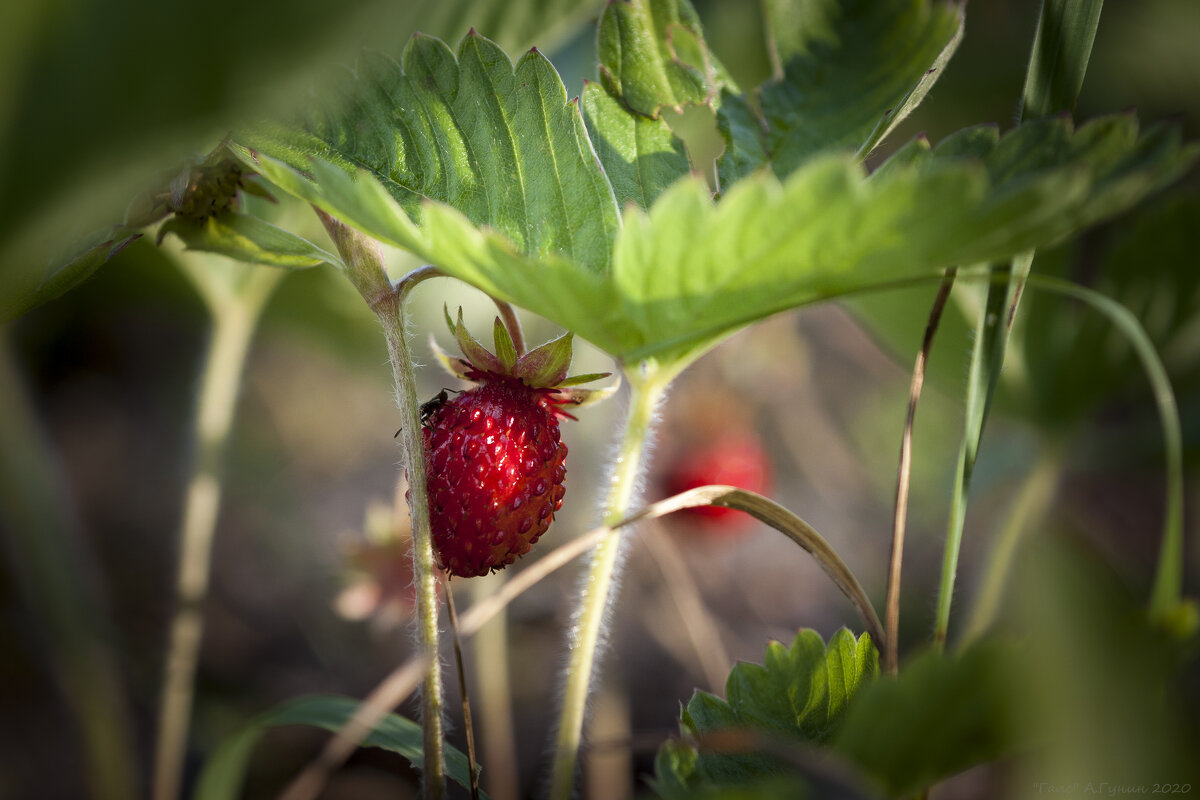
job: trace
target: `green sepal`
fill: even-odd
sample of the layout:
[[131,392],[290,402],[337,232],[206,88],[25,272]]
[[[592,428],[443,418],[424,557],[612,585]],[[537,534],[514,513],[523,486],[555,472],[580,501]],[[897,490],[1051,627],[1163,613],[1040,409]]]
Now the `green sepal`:
[[557,387],[567,376],[573,353],[573,333],[569,332],[538,347],[522,356],[517,363],[514,374],[532,388]]
[[518,357],[513,340],[507,328],[499,317],[495,317],[494,326],[494,343],[497,357],[504,368],[504,373],[511,373],[516,365]]
[[429,343],[432,353],[439,363],[451,376],[466,381],[471,381],[469,374],[471,367],[464,359],[450,356],[437,342],[434,336],[430,334]]
[[570,376],[556,384],[557,387],[562,388],[575,386],[608,377],[613,373],[604,371],[603,373],[590,373]]
[[[611,397],[620,388],[620,379],[612,385],[607,387],[592,389],[572,388],[560,389],[555,396],[564,404],[581,407],[595,404]],[[605,373],[592,376],[580,376],[578,377],[595,379],[605,376],[610,373]]]
[[488,350],[470,334],[463,320],[462,307],[458,309],[457,323],[451,322],[448,311],[444,308],[448,325],[467,361],[478,370],[498,374],[506,374],[500,359]]

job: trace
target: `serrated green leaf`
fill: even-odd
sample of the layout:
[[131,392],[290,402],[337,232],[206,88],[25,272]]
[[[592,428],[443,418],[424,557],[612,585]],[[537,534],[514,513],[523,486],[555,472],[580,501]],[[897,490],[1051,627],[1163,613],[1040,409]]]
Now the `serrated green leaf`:
[[732,669],[726,681],[725,690],[729,704],[737,710],[738,720],[766,729],[789,733],[795,731],[797,719],[789,703],[779,703],[780,698],[787,698],[791,675],[790,671],[772,670],[764,666],[739,662]]
[[619,224],[616,200],[593,151],[577,105],[569,101],[558,73],[536,49],[524,54],[514,66],[502,49],[474,32],[463,39],[455,55],[441,40],[419,35],[408,43],[401,64],[376,53],[362,57],[341,108],[315,109],[292,130],[269,125],[238,134],[236,142],[309,174],[314,156],[351,172],[358,166],[372,175],[419,226],[425,197],[454,206],[476,226],[489,226],[513,242],[518,252],[535,257],[560,255],[596,272],[609,266],[612,238]]
[[243,262],[295,269],[311,267],[326,263],[341,267],[339,258],[306,240],[254,216],[236,212],[226,212],[199,222],[174,217],[160,227],[160,235],[171,233],[179,237],[189,249],[215,253]]
[[705,44],[700,19],[687,0],[624,0],[609,3],[600,19],[597,40],[600,78],[605,88],[628,109],[645,117],[657,119],[663,107],[679,109],[686,104],[710,104],[723,85],[730,82],[727,74]]
[[727,153],[718,161],[722,185],[728,185],[766,163],[781,177],[786,176],[821,151],[831,148],[849,148],[863,158],[922,100],[951,57],[963,34],[962,5],[918,0],[847,0],[819,3],[796,0],[769,0],[766,5],[776,76],[758,89],[759,125],[762,130],[762,145],[756,148],[746,133],[754,129],[745,104],[724,105],[718,111],[719,129],[726,135]]
[[[800,630],[789,648],[777,642],[769,643],[762,666],[740,662],[731,671],[726,684],[727,701],[697,690],[681,715],[680,733],[691,742],[670,742],[668,752],[661,751],[655,768],[663,787],[696,791],[752,786],[765,779],[786,775],[787,765],[776,756],[759,752],[768,742],[778,746],[824,743],[837,729],[851,697],[878,674],[877,653],[867,633],[857,639],[844,628],[830,639],[829,648],[814,630]],[[724,735],[731,746],[715,747],[704,742],[715,734]]]
[[[335,732],[354,714],[361,702],[353,698],[330,695],[314,695],[294,700],[262,715],[224,742],[207,764],[198,781],[193,800],[234,800],[240,796],[245,773],[252,753],[260,738],[271,728],[287,725],[311,725]],[[396,714],[389,714],[362,742],[363,746],[384,748],[405,757],[418,769],[423,765],[423,735],[420,725]],[[465,788],[470,786],[470,776],[467,758],[463,753],[449,744],[445,744],[446,774]]]
[[613,188],[619,206],[632,202],[643,208],[648,208],[667,186],[690,172],[690,163],[682,142],[662,118],[652,119],[632,113],[599,84],[589,82],[583,87],[582,104],[585,120],[598,157]]
[[[293,166],[245,148],[235,148],[244,161],[280,186],[376,237],[409,250],[488,293],[541,314],[627,362],[650,359],[681,365],[737,328],[775,312],[869,288],[934,277],[947,267],[1002,259],[1052,241],[1129,206],[1176,175],[1192,160],[1195,148],[1180,148],[1176,130],[1164,127],[1137,138],[1135,120],[1128,116],[1103,119],[1074,130],[1066,119],[1036,121],[999,138],[985,127],[951,138],[944,148],[905,147],[902,158],[868,177],[850,154],[827,154],[809,161],[782,182],[767,174],[755,174],[730,187],[718,204],[698,177],[683,179],[662,192],[647,210],[631,205],[603,263],[574,260],[568,244],[550,237],[531,250],[527,236],[514,240],[504,232],[503,214],[490,221],[464,186],[506,177],[496,164],[524,164],[524,158],[503,153],[447,171],[439,160],[422,180],[420,191],[436,190],[467,210],[428,200],[412,205],[415,194],[371,164],[373,148],[345,145],[371,168],[352,172],[322,159],[311,160],[298,172],[298,152],[275,151],[294,160]],[[474,37],[464,42],[457,66],[443,45],[426,42],[418,52],[441,58],[438,69],[420,73],[431,79],[454,66],[463,97],[466,74],[482,75],[485,49],[497,75],[507,74],[502,55]],[[447,99],[438,115],[415,115],[416,122],[439,121],[437,154],[467,152],[452,102]],[[373,149],[394,158],[407,147],[404,132]],[[392,172],[416,175],[430,158],[405,157]],[[355,127],[344,121],[328,127],[350,143]],[[592,157],[582,192],[603,176]],[[491,96],[476,84],[472,95],[483,102]],[[405,72],[397,85],[421,83]],[[486,128],[487,118],[475,110],[472,119]],[[547,164],[544,150],[531,163]],[[417,62],[413,44],[405,62]],[[409,112],[393,110],[402,123]]]
[[655,778],[650,781],[651,787],[659,796],[670,800],[694,797],[696,790],[696,775],[699,755],[695,749],[684,743],[677,740],[668,740],[658,750],[655,760]]

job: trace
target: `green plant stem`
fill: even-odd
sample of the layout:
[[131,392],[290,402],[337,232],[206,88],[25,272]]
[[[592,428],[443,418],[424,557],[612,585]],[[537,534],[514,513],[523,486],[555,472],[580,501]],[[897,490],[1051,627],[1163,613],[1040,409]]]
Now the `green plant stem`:
[[31,619],[30,632],[35,636],[73,722],[82,752],[81,771],[89,795],[97,800],[125,800],[138,794],[136,751],[116,655],[112,647],[111,624],[101,582],[53,448],[30,397],[9,344],[8,329],[0,325],[0,442],[0,530],[0,556],[6,560],[9,597],[28,611]]
[[212,334],[203,369],[194,424],[194,454],[187,484],[180,537],[180,554],[176,579],[176,609],[170,630],[156,744],[153,789],[154,800],[172,800],[179,796],[194,690],[194,680],[203,627],[202,605],[209,583],[211,550],[221,498],[221,472],[247,352],[260,313],[281,276],[278,270],[255,267],[248,273],[241,287],[229,293],[201,289],[213,315]]
[[465,736],[466,740],[470,789],[472,800],[479,800],[479,773],[471,709],[460,636],[458,629],[458,620],[452,588],[448,578],[445,587],[445,595],[452,636],[455,663],[460,691]]
[[[559,722],[549,796],[556,800],[564,800],[572,794],[587,702],[603,624],[615,586],[615,578],[623,536],[611,536],[594,548],[571,631],[563,703]],[[627,516],[635,500],[643,465],[646,443],[652,427],[654,412],[670,378],[648,370],[642,374],[630,375],[631,394],[623,439],[613,469],[603,512],[603,523],[610,526]]]
[[1183,456],[1183,438],[1178,408],[1168,374],[1148,334],[1135,314],[1120,303],[1099,292],[1063,280],[1033,275],[1030,282],[1038,289],[1049,291],[1084,302],[1109,318],[1127,338],[1141,362],[1154,394],[1163,434],[1165,456],[1166,488],[1162,542],[1151,595],[1150,614],[1156,619],[1165,620],[1178,611],[1182,598],[1184,567],[1183,507],[1184,499]]
[[[934,630],[934,647],[943,648],[947,636],[954,583],[963,529],[969,485],[988,410],[1000,372],[1013,320],[1017,311],[1023,286],[1028,277],[1034,254],[1030,252],[1014,257],[1007,284],[989,286],[984,312],[977,328],[967,387],[967,412],[944,554]],[[1018,122],[1026,115],[1039,116],[1062,110],[1073,110],[1081,88],[1098,24],[1103,0],[1043,0],[1022,96]]]
[[976,640],[991,627],[997,617],[1019,545],[1026,534],[1035,529],[1048,509],[1059,483],[1063,465],[1063,449],[1058,442],[1050,442],[1042,448],[1036,461],[1028,472],[1010,507],[1010,511],[990,553],[976,603],[962,640],[963,648]]
[[318,210],[318,214],[334,242],[347,267],[347,276],[379,320],[383,328],[396,389],[396,399],[402,422],[400,441],[408,477],[413,546],[412,550],[418,638],[422,650],[431,655],[430,664],[422,683],[421,702],[421,719],[423,731],[423,788],[426,798],[439,800],[445,796],[444,707],[441,667],[437,657],[439,641],[437,571],[433,553],[428,503],[423,441],[413,364],[407,336],[404,302],[410,289],[422,279],[440,274],[435,270],[419,270],[393,288],[384,270],[382,252],[377,242]]
[[1033,253],[1029,252],[1014,259],[1006,280],[989,284],[986,301],[978,320],[971,356],[966,391],[964,429],[958,457],[937,602],[933,642],[935,648],[942,648],[946,642],[970,484],[987,417],[1006,353],[1009,333],[1023,287],[1032,265]]

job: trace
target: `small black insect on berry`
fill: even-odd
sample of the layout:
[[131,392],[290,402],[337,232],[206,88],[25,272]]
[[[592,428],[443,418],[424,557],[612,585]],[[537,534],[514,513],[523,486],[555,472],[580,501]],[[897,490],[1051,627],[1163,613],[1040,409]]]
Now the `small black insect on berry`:
[[[449,401],[449,393],[459,394],[463,390],[456,390],[443,388],[440,392],[431,399],[423,403],[419,407],[419,416],[422,427],[428,427],[430,420],[440,407]],[[394,438],[399,436],[403,429],[401,428],[395,433]]]

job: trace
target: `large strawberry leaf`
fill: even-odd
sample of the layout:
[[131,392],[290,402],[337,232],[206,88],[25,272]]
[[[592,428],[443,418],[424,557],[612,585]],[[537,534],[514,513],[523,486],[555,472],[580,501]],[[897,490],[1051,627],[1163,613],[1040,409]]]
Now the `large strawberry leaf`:
[[274,127],[248,131],[237,137],[242,144],[306,171],[313,155],[348,169],[363,168],[386,188],[408,215],[420,220],[423,198],[434,198],[458,209],[472,224],[500,231],[522,252],[532,256],[560,255],[591,271],[606,271],[619,218],[613,191],[599,165],[576,104],[568,101],[562,82],[552,66],[535,48],[513,64],[497,45],[472,32],[463,39],[456,54],[434,37],[416,36],[407,44],[400,64],[379,54],[363,55],[346,102],[332,111],[316,107],[293,129]]
[[631,202],[647,209],[667,187],[690,172],[690,162],[682,142],[662,118],[653,119],[632,113],[599,84],[589,82],[583,89],[582,102],[586,122],[599,159],[613,188],[616,199],[621,206]]
[[784,181],[762,172],[740,181],[715,203],[699,178],[683,179],[664,192],[647,212],[628,206],[607,270],[573,262],[553,252],[531,254],[496,230],[482,229],[460,211],[442,203],[424,202],[415,222],[377,180],[317,162],[310,165],[312,179],[275,160],[243,150],[243,158],[271,181],[382,239],[411,251],[483,290],[542,314],[628,362],[650,358],[683,362],[733,330],[775,312],[845,294],[935,275],[948,266],[996,261],[1061,237],[1128,207],[1181,172],[1195,156],[1195,147],[1180,147],[1176,129],[1156,128],[1139,137],[1132,115],[1100,119],[1075,130],[1069,120],[1059,118],[1028,123],[1002,137],[990,127],[963,131],[932,151],[921,139],[897,154],[896,162],[868,177],[851,154],[827,154],[809,162]]

